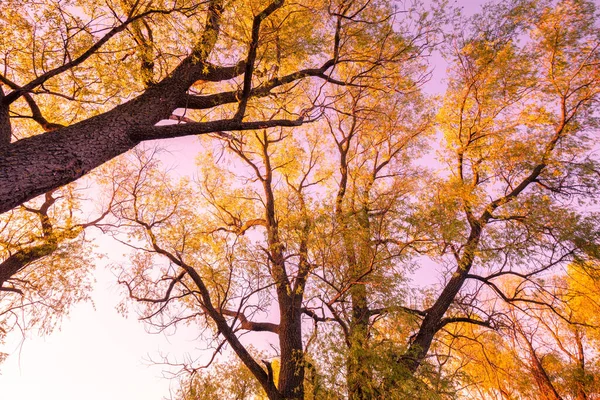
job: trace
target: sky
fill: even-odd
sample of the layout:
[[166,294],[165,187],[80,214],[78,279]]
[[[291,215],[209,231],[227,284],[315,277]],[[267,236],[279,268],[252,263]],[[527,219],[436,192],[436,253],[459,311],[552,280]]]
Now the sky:
[[[11,354],[5,362],[0,365],[0,400],[9,399],[32,400],[79,400],[83,398],[90,400],[159,400],[169,397],[171,389],[176,387],[176,382],[165,377],[163,365],[154,365],[151,360],[161,360],[161,355],[168,354],[174,359],[181,359],[199,346],[193,329],[180,328],[174,335],[148,334],[142,322],[138,321],[134,311],[125,317],[116,312],[116,307],[123,297],[123,293],[109,267],[113,263],[123,262],[122,254],[128,250],[110,238],[99,235],[93,240],[108,257],[97,261],[95,276],[97,281],[92,295],[93,303],[81,303],[74,306],[70,314],[52,334],[41,337],[34,331],[28,332],[24,340],[20,332],[13,332],[5,344],[0,346],[0,351]],[[176,165],[179,174],[194,171],[195,159],[201,148],[195,136],[160,142],[169,151],[162,154],[165,165]]]
[[[180,360],[188,353],[201,354],[193,349],[201,347],[192,328],[181,328],[172,336],[161,334],[147,334],[143,323],[137,320],[134,312],[125,317],[116,312],[116,305],[121,301],[123,293],[112,273],[107,266],[113,263],[123,262],[122,256],[124,249],[110,238],[98,236],[99,251],[108,254],[107,258],[98,260],[95,276],[97,281],[92,295],[93,303],[81,303],[74,306],[70,314],[53,333],[39,337],[35,331],[27,332],[25,339],[20,332],[13,332],[5,343],[0,345],[0,351],[11,354],[0,366],[0,399],[39,400],[156,400],[169,399],[171,391],[176,388],[176,382],[165,376],[165,366],[155,364],[150,360],[159,360],[163,353]],[[196,137],[187,137],[160,142],[169,152],[162,155],[166,166],[176,166],[176,173],[189,174],[194,170],[196,156],[202,151]],[[440,58],[435,56],[431,61],[436,63],[433,80],[438,89],[443,86],[438,83],[445,71],[445,66],[439,64]],[[463,6],[466,12],[473,11],[482,1],[455,1],[455,5]],[[436,86],[430,86],[427,91],[436,92]]]

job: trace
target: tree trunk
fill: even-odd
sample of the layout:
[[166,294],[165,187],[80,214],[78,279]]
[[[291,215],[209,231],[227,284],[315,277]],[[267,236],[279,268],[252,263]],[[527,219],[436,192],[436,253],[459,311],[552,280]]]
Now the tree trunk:
[[562,400],[562,397],[558,393],[555,388],[536,354],[532,347],[530,342],[528,342],[530,349],[531,368],[542,399],[545,400]]
[[303,286],[296,294],[292,286],[286,269],[285,258],[283,251],[284,247],[280,240],[278,223],[275,210],[275,200],[272,185],[272,172],[268,150],[268,140],[265,133],[263,148],[263,159],[266,171],[263,181],[263,187],[265,194],[265,219],[267,223],[267,238],[270,256],[272,262],[271,273],[276,286],[280,314],[279,333],[280,355],[280,368],[278,386],[279,391],[284,399],[304,399],[304,355],[302,339],[301,319],[302,313]]
[[348,396],[349,400],[363,400],[372,398],[372,369],[369,354],[369,311],[367,301],[367,292],[364,284],[358,284],[351,288],[352,314],[352,320],[349,327],[350,343],[349,354],[346,361],[347,374],[346,377]]
[[471,231],[464,248],[464,252],[460,258],[457,268],[432,307],[428,310],[426,315],[422,322],[418,333],[406,352],[401,358],[402,362],[412,374],[415,372],[421,364],[429,351],[432,342],[435,335],[441,326],[442,319],[454,300],[465,281],[474,261],[476,251],[482,232],[482,224],[475,224],[471,226]]
[[[301,309],[296,300],[289,296],[280,294],[280,325],[279,340],[281,357],[278,388],[284,399],[304,399],[304,356],[302,339],[301,322]],[[282,297],[287,299],[282,301]]]
[[580,370],[581,375],[577,381],[577,389],[576,400],[588,400],[586,389],[584,384],[586,377],[585,354],[583,346],[582,338],[582,334],[580,328],[576,327],[575,330],[575,341],[577,345],[577,356],[578,366]]
[[[349,265],[351,284],[350,294],[352,310],[352,318],[349,325],[349,336],[350,346],[347,361],[347,382],[348,396],[350,400],[361,400],[373,398],[373,374],[369,351],[370,312],[366,282],[372,260],[372,250],[370,244],[370,224],[366,206],[364,204],[362,209],[357,213],[357,220],[360,232],[356,236],[347,230],[344,234],[344,243]],[[349,228],[347,223],[345,229]]]
[[149,89],[137,98],[121,105],[108,112],[64,128],[23,139],[0,148],[0,183],[0,212],[6,211],[27,200],[73,181],[106,162],[134,147],[138,142],[130,137],[131,129],[138,128],[151,127],[161,120],[168,118],[187,89],[187,82],[183,79],[167,78],[159,84]]

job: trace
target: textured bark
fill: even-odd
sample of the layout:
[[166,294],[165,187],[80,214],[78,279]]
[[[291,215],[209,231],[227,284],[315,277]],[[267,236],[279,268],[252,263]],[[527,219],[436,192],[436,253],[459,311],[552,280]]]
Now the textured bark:
[[[302,119],[294,121],[281,120],[258,122],[242,122],[244,105],[249,97],[260,97],[269,95],[272,89],[311,76],[330,81],[325,72],[336,63],[331,59],[317,68],[301,70],[282,77],[275,77],[258,88],[252,88],[250,82],[253,68],[247,62],[253,62],[251,50],[247,59],[229,67],[215,66],[207,61],[219,35],[219,23],[223,8],[223,1],[213,0],[209,2],[206,26],[191,54],[178,65],[167,78],[150,87],[140,96],[105,113],[67,127],[51,124],[36,113],[36,107],[32,107],[32,113],[48,132],[10,143],[10,122],[8,118],[10,104],[49,79],[83,62],[111,38],[135,20],[128,21],[110,32],[76,60],[49,72],[21,87],[16,86],[5,96],[0,93],[0,212],[5,212],[26,201],[46,192],[71,182],[111,159],[129,150],[141,141],[229,130],[242,130],[276,126],[296,126],[303,123]],[[240,101],[240,108],[234,119],[208,122],[185,127],[156,127],[156,123],[169,117],[177,107],[206,108]],[[199,80],[213,82],[228,80],[245,73],[243,90],[239,92],[227,92],[201,96],[189,96],[186,91]],[[268,6],[255,20],[257,25],[282,5],[283,1],[277,0]]]
[[271,270],[275,282],[280,314],[279,333],[280,357],[281,361],[280,368],[278,386],[279,391],[284,399],[304,399],[304,354],[301,327],[303,288],[292,288],[286,269],[282,243],[280,241],[275,210],[275,200],[272,188],[272,171],[266,144],[264,148],[263,158],[266,165],[266,176],[263,182],[265,197],[265,219],[267,223],[267,238],[272,265]]
[[0,212],[6,211],[36,196],[71,182],[107,161],[133,148],[141,139],[139,135],[134,137],[132,133],[147,128],[151,128],[158,122],[169,117],[191,84],[203,77],[214,79],[226,79],[241,73],[240,68],[229,67],[221,68],[216,67],[205,69],[206,65],[200,62],[196,62],[190,57],[182,62],[169,77],[147,90],[138,97],[105,113],[67,127],[20,140],[0,149]]
[[278,297],[280,304],[280,324],[279,339],[281,359],[278,388],[284,399],[304,399],[304,356],[301,327],[301,308],[296,296],[289,296],[278,289]]
[[9,115],[9,106],[6,104],[4,104],[5,95],[2,87],[0,84],[0,152],[7,146],[10,144],[11,138],[11,125]]

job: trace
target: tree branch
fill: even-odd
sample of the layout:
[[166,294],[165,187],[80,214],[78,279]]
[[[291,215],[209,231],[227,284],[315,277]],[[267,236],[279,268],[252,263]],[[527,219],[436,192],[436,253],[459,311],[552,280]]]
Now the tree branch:
[[134,16],[130,16],[122,23],[114,27],[101,38],[78,57],[68,62],[41,75],[20,88],[13,91],[4,97],[3,104],[10,105],[24,94],[29,92],[38,86],[46,82],[51,78],[60,74],[72,68],[81,64],[94,54],[113,37],[127,28],[127,26],[135,21],[155,13],[168,14],[179,10],[175,9],[170,10],[150,10]]
[[225,315],[233,317],[240,321],[242,329],[252,331],[264,331],[279,334],[279,325],[277,324],[266,322],[257,322],[249,321],[243,312],[241,312],[225,309],[220,309],[219,312],[223,315]]
[[21,295],[25,294],[23,292],[23,291],[17,288],[11,287],[4,287],[0,286],[0,291],[8,292],[12,292],[17,293]]
[[247,103],[250,96],[254,66],[256,58],[256,54],[258,47],[260,27],[261,23],[284,4],[284,0],[275,0],[264,9],[259,14],[254,17],[252,31],[251,41],[246,61],[243,86],[242,92],[238,109],[233,119],[236,120],[241,121],[245,113]]
[[231,119],[203,122],[199,122],[182,124],[161,126],[156,126],[145,128],[135,128],[130,130],[129,134],[132,140],[139,141],[170,138],[192,135],[196,135],[222,131],[237,131],[261,129],[276,127],[292,127],[299,126],[310,121],[300,118],[296,120],[273,120],[263,121],[243,122]]
[[331,317],[322,317],[316,314],[314,311],[307,308],[302,308],[302,313],[312,318],[314,321],[319,322],[336,322],[336,319]]
[[427,310],[424,311],[403,306],[395,305],[396,306],[385,307],[374,309],[369,310],[370,316],[382,314],[396,311],[400,311],[415,315],[422,316],[427,316]]
[[[335,64],[333,60],[329,60],[319,68],[314,68],[304,69],[287,75],[282,77],[276,77],[255,88],[252,88],[248,96],[250,97],[265,97],[271,94],[273,89],[306,77],[318,77],[331,82],[331,79],[325,75],[325,71]],[[182,108],[195,109],[208,109],[220,105],[238,102],[241,97],[243,92],[240,90],[201,96],[197,95],[187,95],[182,98],[178,106]],[[242,62],[231,68],[229,72],[222,71],[221,74],[233,77],[237,76],[244,68],[245,62]],[[343,82],[337,84],[345,85]]]
[[444,327],[449,324],[454,323],[468,323],[485,327],[493,329],[493,327],[490,321],[486,321],[478,320],[472,318],[466,317],[448,317],[441,319],[438,326],[438,331]]
[[129,296],[137,301],[141,302],[152,303],[162,303],[167,302],[171,299],[171,295],[172,291],[177,283],[183,279],[187,273],[184,269],[183,271],[179,273],[176,277],[172,279],[168,286],[164,296],[161,298],[153,298],[139,297],[135,296],[131,287],[129,283],[124,281],[119,280],[118,283],[123,284],[127,287]]
[[200,300],[202,307],[209,316],[215,323],[219,331],[224,337],[238,356],[257,379],[268,395],[278,400],[281,397],[273,382],[269,381],[267,373],[254,359],[240,341],[223,316],[213,304],[209,290],[204,281],[197,271],[191,266],[184,262],[181,257],[176,256],[160,247],[156,237],[150,226],[142,220],[136,220],[145,230],[155,252],[164,256],[176,265],[182,268],[190,277],[198,289],[200,296]]
[[[64,127],[64,125],[49,122],[43,115],[39,107],[33,98],[30,93],[24,92],[23,95],[30,108],[32,114],[31,118],[41,126],[46,132],[50,131]],[[0,82],[4,83],[16,92],[23,89],[6,77],[0,74]]]

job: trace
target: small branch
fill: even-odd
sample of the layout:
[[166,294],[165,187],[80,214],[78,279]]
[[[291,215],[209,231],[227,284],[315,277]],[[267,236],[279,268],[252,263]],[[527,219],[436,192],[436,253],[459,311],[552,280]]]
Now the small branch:
[[140,297],[135,296],[131,287],[129,283],[124,281],[118,281],[119,284],[123,284],[127,287],[128,291],[130,297],[140,302],[155,303],[161,303],[166,302],[170,300],[172,291],[177,283],[181,281],[186,274],[185,270],[181,271],[170,283],[163,297],[158,299],[154,298],[150,298]]
[[9,292],[14,292],[19,294],[22,295],[24,294],[23,291],[17,288],[9,287],[4,287],[0,286],[0,291]]
[[[50,131],[64,127],[64,125],[59,124],[50,122],[44,117],[39,107],[33,98],[30,93],[24,93],[23,95],[26,101],[30,108],[32,114],[31,118],[41,126],[46,132]],[[8,86],[14,91],[19,91],[23,89],[4,76],[0,74],[0,82],[4,83]],[[0,92],[0,98],[2,97]]]
[[225,309],[220,309],[219,312],[223,315],[230,316],[235,318],[240,321],[242,329],[250,331],[262,332],[271,332],[279,335],[279,325],[277,324],[266,322],[254,322],[248,320],[244,313],[236,311]]
[[427,310],[424,311],[403,306],[395,306],[385,307],[369,310],[369,315],[371,316],[383,314],[396,311],[401,311],[407,313],[424,317],[427,315]]
[[485,321],[474,319],[467,317],[447,317],[440,320],[438,327],[438,331],[444,327],[449,324],[454,323],[468,323],[494,329],[490,321]]
[[[214,233],[219,231],[223,231],[227,232],[234,233],[241,236],[244,235],[247,230],[251,228],[256,226],[260,226],[267,227],[267,222],[263,219],[252,219],[247,221],[242,225],[239,220],[238,221],[236,217],[236,221],[230,225],[232,228],[221,227],[209,232],[210,233]],[[228,211],[227,213],[231,215]]]
[[336,322],[336,318],[326,317],[322,317],[318,315],[312,310],[306,308],[302,308],[302,313],[310,317],[316,322]]
[[267,370],[267,378],[270,383],[274,385],[274,375],[272,366],[271,362],[270,362],[266,360],[262,360],[262,361],[265,365]]
[[113,37],[127,28],[127,26],[135,21],[155,13],[168,14],[178,10],[174,9],[172,10],[149,10],[143,13],[133,16],[128,17],[125,21],[109,30],[106,34],[79,56],[71,61],[51,70],[50,70],[31,81],[27,84],[23,86],[18,90],[14,90],[3,98],[3,104],[9,105],[26,93],[43,84],[51,78],[60,74],[72,68],[81,64],[94,54]]

